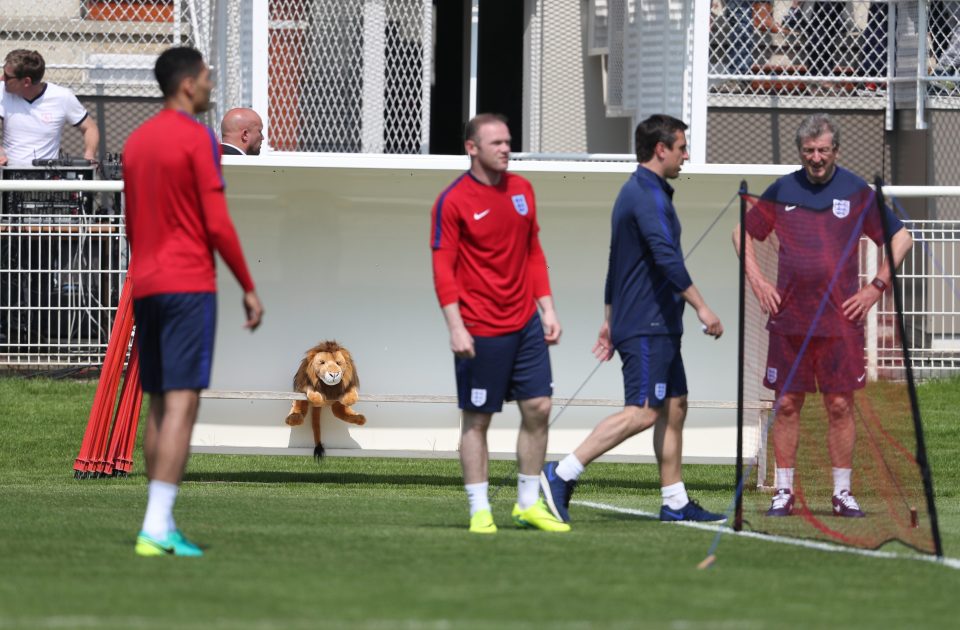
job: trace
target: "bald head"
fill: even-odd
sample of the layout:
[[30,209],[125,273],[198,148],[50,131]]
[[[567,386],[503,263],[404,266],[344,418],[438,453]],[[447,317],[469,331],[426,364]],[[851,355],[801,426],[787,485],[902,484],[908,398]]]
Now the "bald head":
[[238,147],[248,155],[259,155],[263,138],[263,124],[261,118],[254,110],[247,108],[236,108],[228,111],[221,122],[221,138],[222,142]]

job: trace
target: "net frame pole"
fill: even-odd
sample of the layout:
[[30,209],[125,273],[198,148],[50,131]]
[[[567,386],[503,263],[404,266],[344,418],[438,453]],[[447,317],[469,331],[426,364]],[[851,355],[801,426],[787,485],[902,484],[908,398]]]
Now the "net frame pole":
[[903,316],[902,296],[898,289],[898,284],[892,248],[892,233],[886,214],[883,210],[886,206],[881,177],[875,176],[875,200],[882,224],[884,235],[884,249],[891,279],[890,284],[894,299],[897,331],[899,333],[903,350],[907,385],[915,431],[917,446],[916,460],[920,470],[926,498],[936,556],[942,558],[943,552],[935,504],[932,477],[926,452],[924,437],[909,348]]
[[746,201],[744,196],[748,191],[748,186],[746,181],[742,179],[740,187],[739,238],[740,251],[739,256],[738,323],[738,370],[737,391],[737,411],[736,480],[736,488],[735,511],[733,529],[737,531],[742,531],[743,513],[743,490],[745,482],[743,473],[744,391],[745,323],[745,240],[746,234],[745,225]]

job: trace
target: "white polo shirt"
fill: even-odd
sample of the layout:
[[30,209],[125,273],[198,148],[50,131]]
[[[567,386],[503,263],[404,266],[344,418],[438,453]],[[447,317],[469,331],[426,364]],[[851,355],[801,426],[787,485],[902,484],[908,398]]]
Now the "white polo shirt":
[[47,82],[43,92],[32,102],[7,92],[0,86],[0,116],[3,120],[3,148],[10,166],[30,166],[34,159],[53,159],[59,156],[62,132],[65,122],[76,127],[89,115],[72,91],[61,86]]

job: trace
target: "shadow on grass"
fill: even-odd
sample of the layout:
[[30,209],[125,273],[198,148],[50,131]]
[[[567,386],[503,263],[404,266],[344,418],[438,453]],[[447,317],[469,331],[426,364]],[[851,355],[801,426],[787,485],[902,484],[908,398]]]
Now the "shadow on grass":
[[313,473],[280,471],[216,472],[204,471],[187,471],[184,476],[185,482],[214,483],[317,483],[347,485],[382,486],[413,486],[458,487],[463,485],[462,477],[457,476],[407,475],[374,474],[347,472],[328,472],[320,471]]
[[594,510],[588,506],[574,506],[581,510],[591,510],[592,514],[590,518],[592,520],[621,521],[633,521],[654,522],[659,523],[659,517],[656,515],[646,515],[617,512]]
[[[609,489],[632,489],[659,492],[661,486],[659,480],[641,480],[593,478],[581,481],[577,491],[578,495],[586,491],[603,491]],[[688,492],[692,494],[700,492],[718,492],[733,491],[734,483],[686,481],[685,485]]]
[[[364,486],[407,486],[462,487],[464,481],[460,475],[420,475],[323,471],[312,472],[290,471],[188,471],[184,475],[184,482],[213,483],[315,483]],[[600,478],[594,478],[582,483],[577,492],[577,497],[594,492],[625,489],[646,492],[655,492],[660,490],[659,481]],[[700,483],[690,486],[690,491],[724,491],[732,489],[729,484],[714,483]],[[490,482],[491,489],[515,485],[516,476],[491,475]]]

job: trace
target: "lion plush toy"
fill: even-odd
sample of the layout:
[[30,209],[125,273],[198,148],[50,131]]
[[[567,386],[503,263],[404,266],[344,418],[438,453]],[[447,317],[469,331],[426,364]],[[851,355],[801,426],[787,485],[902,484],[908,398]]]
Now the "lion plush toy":
[[333,414],[338,418],[352,424],[365,425],[366,417],[354,411],[350,406],[357,402],[359,381],[352,357],[348,350],[334,341],[324,341],[307,351],[293,379],[293,390],[307,394],[307,401],[299,400],[294,401],[285,421],[288,426],[300,426],[303,422],[307,409],[311,408],[311,421],[315,445],[314,458],[321,459],[324,454],[320,433],[320,413],[323,406],[331,406]]

